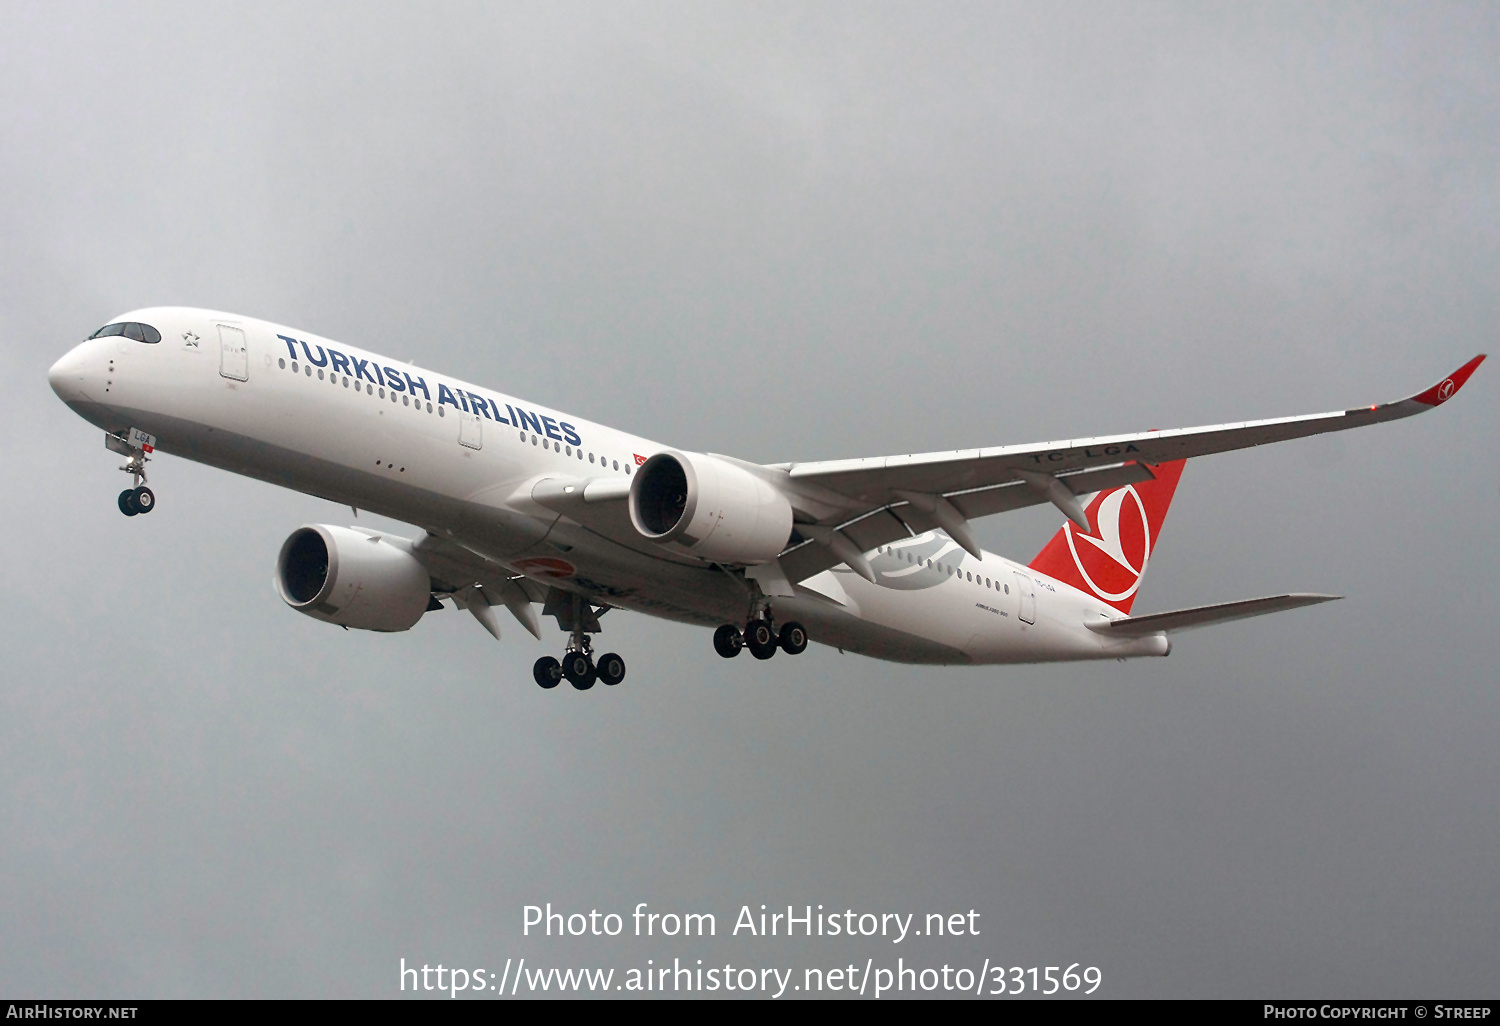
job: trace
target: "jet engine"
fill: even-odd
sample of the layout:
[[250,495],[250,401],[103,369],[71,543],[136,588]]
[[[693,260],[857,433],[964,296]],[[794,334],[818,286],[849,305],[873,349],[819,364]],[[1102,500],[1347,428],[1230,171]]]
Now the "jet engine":
[[756,564],[771,561],[785,548],[792,530],[793,512],[787,497],[767,481],[730,462],[701,454],[664,451],[650,457],[634,476],[629,492],[629,512],[634,527],[644,538],[661,543],[674,543],[707,561],[737,564]]
[[289,606],[316,619],[352,628],[389,632],[409,630],[419,620],[432,598],[429,570],[411,553],[406,539],[328,525],[308,525],[291,534],[280,549],[275,577],[277,591]]

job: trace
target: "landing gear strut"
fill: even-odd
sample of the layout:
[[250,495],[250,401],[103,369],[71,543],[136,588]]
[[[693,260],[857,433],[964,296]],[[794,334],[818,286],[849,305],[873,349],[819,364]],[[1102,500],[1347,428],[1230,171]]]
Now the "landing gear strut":
[[565,678],[577,691],[590,690],[598,680],[611,687],[622,682],[627,672],[623,658],[615,653],[608,653],[600,657],[596,663],[592,657],[591,633],[602,631],[597,619],[608,607],[597,609],[583,597],[555,590],[549,594],[543,613],[557,617],[560,626],[571,634],[562,661],[549,656],[542,657],[534,665],[534,678],[541,687],[551,689]]
[[118,469],[132,475],[133,486],[121,492],[117,501],[120,511],[127,516],[149,513],[156,507],[154,493],[145,485],[146,477],[145,465],[149,459],[146,448],[132,443],[122,436],[106,433],[106,446],[111,450],[126,455],[129,459]]
[[783,624],[778,632],[768,610],[766,615],[751,620],[743,630],[733,625],[724,625],[716,630],[713,641],[715,650],[723,658],[733,658],[743,649],[748,649],[757,660],[771,659],[779,648],[790,655],[801,654],[807,647],[808,637],[805,627],[794,621]]

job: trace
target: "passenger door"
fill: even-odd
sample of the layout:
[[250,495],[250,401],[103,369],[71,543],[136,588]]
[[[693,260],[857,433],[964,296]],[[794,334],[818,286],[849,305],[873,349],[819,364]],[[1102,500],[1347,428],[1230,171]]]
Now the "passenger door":
[[245,334],[240,328],[224,325],[217,325],[220,343],[221,360],[220,375],[226,378],[239,381],[248,381],[248,365],[249,365]]
[[480,418],[477,414],[460,411],[460,424],[459,441],[461,445],[477,450],[482,449],[482,426]]
[[1036,599],[1033,580],[1026,575],[1019,572],[1014,572],[1015,584],[1017,595],[1017,616],[1023,623],[1034,624],[1036,617]]

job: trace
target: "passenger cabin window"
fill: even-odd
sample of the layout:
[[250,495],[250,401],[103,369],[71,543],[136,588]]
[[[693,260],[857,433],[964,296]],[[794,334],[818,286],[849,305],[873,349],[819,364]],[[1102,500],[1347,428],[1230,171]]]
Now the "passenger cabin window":
[[90,339],[118,336],[140,342],[151,344],[159,343],[161,339],[160,332],[151,325],[137,322],[119,322],[104,326],[91,335]]

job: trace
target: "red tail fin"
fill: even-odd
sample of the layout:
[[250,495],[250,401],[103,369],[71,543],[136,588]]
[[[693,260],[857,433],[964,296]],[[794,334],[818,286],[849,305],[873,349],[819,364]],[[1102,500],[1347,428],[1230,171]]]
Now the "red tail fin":
[[1156,479],[1097,493],[1085,511],[1093,530],[1086,535],[1069,520],[1030,564],[1031,568],[1103,600],[1128,615],[1152,553],[1186,461],[1180,460],[1151,466]]

